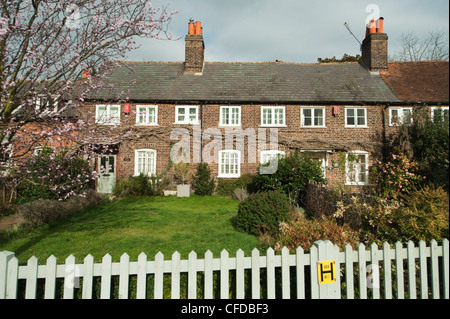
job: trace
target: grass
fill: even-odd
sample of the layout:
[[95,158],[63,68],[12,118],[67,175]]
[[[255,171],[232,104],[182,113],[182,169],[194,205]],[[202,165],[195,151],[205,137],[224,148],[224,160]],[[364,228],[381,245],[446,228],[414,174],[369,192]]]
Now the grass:
[[170,259],[172,254],[177,250],[185,260],[191,251],[195,251],[200,259],[208,249],[217,257],[224,248],[233,256],[239,248],[247,254],[260,245],[256,237],[236,231],[232,225],[231,220],[237,213],[238,202],[231,198],[193,196],[189,198],[171,197],[147,197],[125,198],[88,210],[83,213],[52,224],[39,227],[26,234],[17,235],[10,239],[1,239],[0,250],[14,251],[20,263],[25,263],[30,257],[35,256],[43,263],[49,256],[54,255],[58,258],[58,263],[64,263],[65,258],[73,254],[79,263],[90,253],[98,263],[107,252],[111,255],[114,261],[119,261],[122,254],[127,253],[132,261],[136,261],[140,253],[145,252],[150,260],[160,251],[164,254],[166,259]]

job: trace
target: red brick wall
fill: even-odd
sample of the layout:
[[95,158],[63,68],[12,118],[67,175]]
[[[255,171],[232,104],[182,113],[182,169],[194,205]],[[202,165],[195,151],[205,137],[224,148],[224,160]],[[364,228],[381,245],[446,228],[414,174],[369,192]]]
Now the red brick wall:
[[[383,136],[383,118],[384,106],[366,105],[367,119],[367,128],[345,128],[345,106],[339,106],[340,114],[336,116],[332,114],[332,105],[325,105],[325,128],[301,128],[301,105],[285,105],[286,127],[278,127],[279,149],[288,152],[297,149],[333,150],[328,156],[328,168],[331,167],[332,160],[338,161],[338,151],[356,150],[369,152],[370,166],[376,160],[381,160]],[[115,130],[119,135],[128,128],[132,128],[134,132],[132,136],[124,139],[120,146],[117,162],[117,176],[118,180],[126,178],[134,173],[134,150],[145,148],[157,150],[157,173],[165,172],[169,161],[171,147],[179,140],[170,141],[170,135],[173,129],[178,128],[187,129],[191,137],[191,161],[194,157],[193,136],[193,126],[175,124],[175,104],[158,104],[158,126],[136,126],[136,105],[147,105],[143,103],[131,103],[131,115],[124,115],[122,103],[121,108],[121,125]],[[257,134],[261,124],[261,104],[241,105],[241,128],[245,130],[251,128]],[[210,104],[199,107],[199,116],[202,112],[202,130],[210,128],[219,129],[222,135],[225,135],[226,128],[219,126],[220,116],[220,104]],[[257,163],[248,163],[248,138],[245,138],[245,146],[241,166],[241,174],[255,174],[259,163],[259,151],[256,158]],[[343,171],[335,168],[325,173],[330,184],[343,183],[344,179]],[[88,109],[95,116],[95,103],[89,103],[83,109],[84,115]],[[210,164],[213,176],[218,177],[218,168],[217,159],[215,163]],[[213,139],[202,141],[202,150],[211,141]],[[191,165],[191,173],[195,172],[196,164]],[[267,135],[266,141],[268,151],[270,139]],[[222,140],[223,149],[225,149],[225,136]],[[265,132],[269,133],[271,128],[267,127]]]

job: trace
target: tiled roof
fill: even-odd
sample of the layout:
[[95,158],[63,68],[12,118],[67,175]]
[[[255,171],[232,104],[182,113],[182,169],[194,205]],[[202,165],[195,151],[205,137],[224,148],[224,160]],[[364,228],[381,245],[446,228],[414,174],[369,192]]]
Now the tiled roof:
[[432,102],[438,102],[449,103],[449,61],[421,61],[419,62],[390,62],[388,65],[388,72],[382,75],[383,78],[398,98],[405,102],[417,102],[421,103]]
[[[171,101],[176,103],[189,102],[226,102],[233,103],[242,102],[281,103],[360,103],[399,102],[398,98],[393,94],[380,75],[372,74],[358,63],[320,64],[262,63],[205,63],[202,75],[184,74],[184,63],[146,62],[121,62],[121,66],[117,68],[108,76],[107,80],[115,85],[114,93],[123,92],[122,98],[127,97],[132,101],[143,101],[152,102]],[[113,96],[110,90],[105,90],[89,96],[93,99],[98,100],[118,98]]]

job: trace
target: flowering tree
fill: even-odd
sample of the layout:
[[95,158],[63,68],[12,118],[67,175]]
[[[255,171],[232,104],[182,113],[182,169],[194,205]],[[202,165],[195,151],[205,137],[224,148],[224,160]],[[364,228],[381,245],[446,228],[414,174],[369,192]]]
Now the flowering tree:
[[[26,164],[26,154],[37,146],[41,140],[52,140],[54,149],[75,141],[80,144],[78,131],[88,130],[85,120],[69,121],[67,115],[74,111],[88,94],[106,86],[102,79],[115,64],[115,60],[124,58],[129,51],[137,48],[136,37],[171,39],[172,35],[168,31],[168,25],[176,12],[168,12],[167,7],[153,8],[151,2],[144,0],[6,0],[2,0],[0,6],[1,15],[0,20],[0,178],[5,176],[4,172],[10,170],[10,163],[13,158],[16,167],[21,157]],[[22,149],[16,145],[19,136],[27,142]]]
[[[101,79],[108,71],[108,61],[125,57],[128,52],[138,47],[134,38],[139,37],[169,39],[173,36],[167,32],[167,27],[176,11],[170,13],[164,8],[153,9],[151,2],[143,0],[93,0],[2,0],[0,7],[1,12],[0,25],[0,151],[4,169],[5,155],[11,153],[11,143],[15,135],[28,123],[36,123],[45,119],[46,123],[54,121],[62,121],[60,115],[77,106],[90,91],[98,89],[103,85]],[[52,129],[44,133],[51,136],[62,135],[73,130],[73,126],[58,122]],[[87,76],[83,86],[75,85],[79,79],[83,77],[84,67],[98,71]],[[75,89],[77,98],[73,95]]]

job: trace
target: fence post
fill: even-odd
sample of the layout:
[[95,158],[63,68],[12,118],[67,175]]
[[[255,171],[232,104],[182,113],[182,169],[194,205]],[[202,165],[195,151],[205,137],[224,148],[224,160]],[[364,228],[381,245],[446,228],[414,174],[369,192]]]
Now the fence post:
[[316,267],[317,271],[317,278],[311,278],[311,285],[317,285],[319,294],[318,295],[319,299],[341,299],[340,278],[336,278],[340,275],[340,266],[339,256],[335,247],[328,239],[327,241],[317,241],[313,244],[317,249],[317,254],[318,258],[316,264],[311,264],[311,267]]
[[15,253],[7,251],[4,251],[0,252],[0,299],[5,299],[6,297],[7,278],[8,270],[8,264],[9,260],[15,256]]

